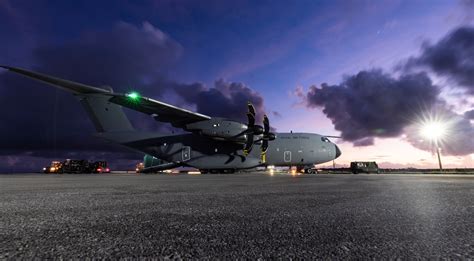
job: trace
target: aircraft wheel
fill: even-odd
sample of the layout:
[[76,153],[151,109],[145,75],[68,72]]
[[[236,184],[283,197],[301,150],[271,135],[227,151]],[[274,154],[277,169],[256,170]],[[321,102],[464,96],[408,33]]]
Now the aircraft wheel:
[[220,171],[217,169],[211,169],[210,172],[212,174],[218,174]]
[[205,169],[200,169],[200,173],[203,174],[208,174],[209,172],[209,170]]

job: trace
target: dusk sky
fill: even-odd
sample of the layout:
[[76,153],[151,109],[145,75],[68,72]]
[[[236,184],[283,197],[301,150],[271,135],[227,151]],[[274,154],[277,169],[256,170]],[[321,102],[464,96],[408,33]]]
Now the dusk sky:
[[[474,168],[474,0],[395,1],[152,1],[92,1],[0,0],[0,64],[21,67],[96,86],[110,85],[117,91],[135,90],[146,96],[206,114],[245,120],[246,100],[254,102],[260,115],[266,112],[277,132],[312,132],[327,135],[340,135],[342,139],[332,139],[342,149],[342,156],[336,160],[337,165],[346,166],[354,160],[375,160],[383,167],[437,167],[434,145],[419,135],[420,124],[424,119],[435,118],[446,123],[447,132],[440,145],[445,167]],[[143,156],[92,137],[94,129],[82,107],[70,94],[5,71],[0,71],[0,171],[37,170],[54,159],[75,158],[105,158],[113,162],[115,168],[133,167]],[[170,132],[170,128],[138,113],[130,112],[134,125],[138,128]]]

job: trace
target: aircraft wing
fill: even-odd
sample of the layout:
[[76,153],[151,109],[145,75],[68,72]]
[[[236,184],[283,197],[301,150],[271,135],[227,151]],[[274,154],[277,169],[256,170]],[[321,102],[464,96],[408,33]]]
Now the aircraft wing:
[[211,117],[206,115],[200,114],[149,98],[141,96],[135,93],[134,95],[113,93],[112,89],[108,90],[71,81],[62,79],[44,74],[9,66],[0,65],[0,67],[22,75],[54,86],[60,88],[78,95],[89,94],[110,97],[109,101],[127,108],[151,115],[157,121],[170,123],[175,127],[181,128],[190,123],[211,119]]
[[116,104],[150,115],[157,121],[171,123],[173,127],[181,128],[190,123],[211,119],[211,117],[209,116],[194,112],[181,108],[162,102],[149,98],[140,96],[132,93],[133,94],[109,94],[113,96],[109,101]]

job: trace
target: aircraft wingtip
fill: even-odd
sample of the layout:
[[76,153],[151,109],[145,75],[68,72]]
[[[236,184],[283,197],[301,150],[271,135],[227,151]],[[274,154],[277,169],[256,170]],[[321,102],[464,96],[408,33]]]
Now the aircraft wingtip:
[[0,68],[2,68],[6,70],[11,70],[12,68],[12,67],[5,65],[1,65],[0,63]]

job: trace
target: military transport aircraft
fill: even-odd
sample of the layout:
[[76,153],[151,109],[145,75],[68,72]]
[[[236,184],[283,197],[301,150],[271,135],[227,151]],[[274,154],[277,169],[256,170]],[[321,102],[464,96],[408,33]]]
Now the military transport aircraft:
[[[245,169],[268,165],[283,166],[298,166],[310,172],[313,165],[330,161],[340,156],[341,150],[325,136],[308,133],[271,133],[268,116],[263,116],[263,127],[255,123],[256,112],[252,104],[248,104],[247,123],[205,115],[176,107],[166,103],[142,96],[136,92],[126,93],[114,93],[111,88],[99,88],[46,75],[18,68],[0,65],[0,67],[71,92],[77,97],[90,117],[97,131],[97,136],[158,158],[167,162],[155,166],[151,166],[144,170],[162,170],[182,166],[189,166],[199,169],[202,173],[213,172],[233,172],[238,169]],[[150,115],[155,121],[170,123],[173,127],[180,128],[190,133],[180,134],[168,134],[135,130],[123,111],[122,106]],[[261,149],[252,149],[256,144]]]

